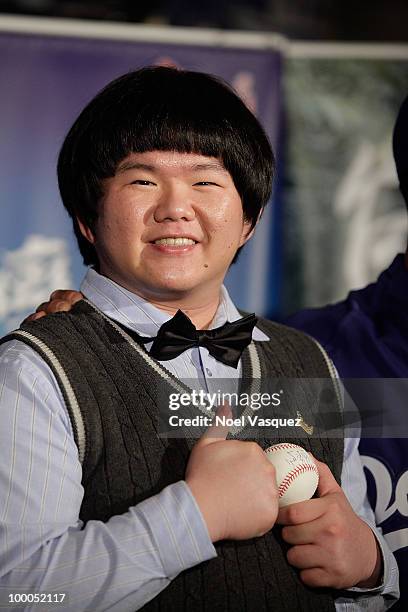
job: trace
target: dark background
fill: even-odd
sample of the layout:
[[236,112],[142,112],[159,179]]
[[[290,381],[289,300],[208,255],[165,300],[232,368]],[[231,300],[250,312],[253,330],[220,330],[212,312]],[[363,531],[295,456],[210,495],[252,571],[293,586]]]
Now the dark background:
[[243,30],[271,31],[280,33],[294,39],[343,41],[408,42],[408,0],[213,0],[88,0],[84,2],[73,0],[0,0],[0,13],[5,13],[115,21],[197,27],[212,27]]

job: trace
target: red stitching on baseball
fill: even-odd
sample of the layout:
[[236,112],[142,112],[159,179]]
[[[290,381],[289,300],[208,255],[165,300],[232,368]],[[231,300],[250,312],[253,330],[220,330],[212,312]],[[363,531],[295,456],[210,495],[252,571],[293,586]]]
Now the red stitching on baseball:
[[281,498],[288,489],[292,482],[299,474],[307,472],[312,471],[318,474],[318,471],[316,465],[306,464],[301,464],[288,473],[278,488],[279,495]]
[[281,443],[277,445],[275,445],[270,447],[265,450],[266,453],[282,450],[282,449],[287,450],[285,449],[300,448],[296,445],[291,443]]

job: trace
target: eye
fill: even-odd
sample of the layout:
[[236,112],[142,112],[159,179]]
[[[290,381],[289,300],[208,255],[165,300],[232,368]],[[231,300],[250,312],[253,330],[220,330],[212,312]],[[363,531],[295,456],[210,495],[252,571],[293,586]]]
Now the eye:
[[133,184],[145,186],[154,185],[154,184],[152,181],[140,179],[137,179],[131,182],[131,184]]
[[193,185],[202,186],[210,186],[208,185],[220,186],[217,183],[208,181],[200,181],[196,183]]

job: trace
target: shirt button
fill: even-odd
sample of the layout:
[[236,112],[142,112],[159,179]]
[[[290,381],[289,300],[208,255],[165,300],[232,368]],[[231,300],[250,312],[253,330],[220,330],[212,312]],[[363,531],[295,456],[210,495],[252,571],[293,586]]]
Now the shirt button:
[[213,376],[212,375],[212,371],[208,368],[206,368],[206,372],[209,377]]

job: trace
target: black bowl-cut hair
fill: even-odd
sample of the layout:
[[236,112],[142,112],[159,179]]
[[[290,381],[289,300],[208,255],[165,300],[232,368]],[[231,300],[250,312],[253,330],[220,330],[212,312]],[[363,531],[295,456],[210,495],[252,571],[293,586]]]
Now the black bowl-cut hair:
[[58,182],[63,203],[73,221],[74,229],[85,265],[98,265],[95,248],[81,235],[77,217],[92,230],[98,215],[98,204],[103,193],[102,180],[115,175],[119,163],[131,153],[159,150],[202,154],[220,159],[231,176],[242,201],[244,217],[254,227],[264,207],[270,198],[275,161],[269,141],[259,122],[233,90],[219,78],[203,73],[164,67],[147,67],[126,74],[111,82],[89,102],[70,129],[63,143],[58,160]]

